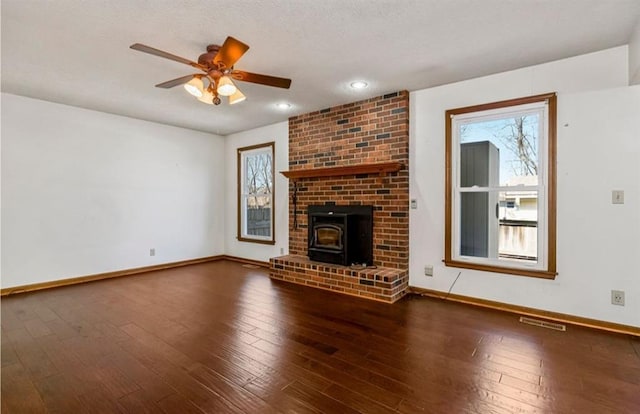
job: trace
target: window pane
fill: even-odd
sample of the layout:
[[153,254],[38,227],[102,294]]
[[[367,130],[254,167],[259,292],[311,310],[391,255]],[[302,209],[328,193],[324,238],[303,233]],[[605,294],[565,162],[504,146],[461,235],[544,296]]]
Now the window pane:
[[531,263],[537,261],[538,235],[538,191],[509,191],[507,192],[471,192],[461,193],[460,214],[460,255],[469,256]]
[[523,262],[536,262],[538,255],[538,191],[510,191],[500,193],[499,221],[500,225],[498,254],[501,260],[513,260]]
[[270,152],[258,152],[260,153],[250,154],[246,156],[245,173],[245,180],[246,192],[249,194],[271,194],[272,190],[272,158]]
[[510,116],[497,119],[470,121],[460,125],[459,129],[460,145],[460,183],[461,187],[481,186],[479,187],[494,186],[538,185],[538,154],[540,122],[540,115],[536,113],[528,113],[517,116]]
[[248,196],[246,199],[246,227],[247,235],[254,236],[262,236],[271,237],[271,196]]

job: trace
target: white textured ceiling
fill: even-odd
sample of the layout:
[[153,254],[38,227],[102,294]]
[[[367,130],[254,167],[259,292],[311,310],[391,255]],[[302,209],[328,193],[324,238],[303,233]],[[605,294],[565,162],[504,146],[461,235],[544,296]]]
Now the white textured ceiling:
[[[122,115],[224,135],[284,120],[291,116],[404,89],[415,90],[499,72],[626,44],[640,13],[640,0],[244,0],[2,0],[2,91]],[[209,43],[221,44],[229,34],[251,46],[236,65],[237,69],[293,79],[289,90],[237,82],[248,99],[237,105],[210,106],[198,102],[179,87],[168,90],[155,88],[155,84],[195,72],[190,66],[128,49],[136,41],[195,61]],[[347,86],[355,79],[366,79],[371,87],[355,92]],[[293,106],[284,112],[274,107],[276,102],[289,101]]]

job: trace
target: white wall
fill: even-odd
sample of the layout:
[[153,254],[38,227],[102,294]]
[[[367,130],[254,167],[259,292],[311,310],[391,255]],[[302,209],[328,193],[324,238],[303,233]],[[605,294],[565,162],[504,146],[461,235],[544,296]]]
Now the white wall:
[[[226,200],[225,243],[227,255],[261,261],[267,261],[272,257],[288,254],[288,180],[279,172],[288,170],[288,123],[286,121],[226,136],[225,156],[226,162],[226,189],[224,195]],[[237,241],[237,148],[260,144],[268,142],[275,142],[275,240],[275,245],[270,245]]]
[[636,24],[633,30],[628,44],[629,50],[629,85],[633,85],[640,84],[640,19]]
[[[410,164],[410,197],[418,200],[418,210],[410,210],[410,285],[447,292],[459,273],[460,277],[451,292],[458,294],[640,327],[640,266],[637,258],[640,251],[640,136],[637,122],[640,117],[640,86],[628,87],[627,46],[411,93]],[[444,257],[444,111],[448,109],[543,93],[558,91],[558,248],[558,274],[555,281],[445,267],[441,262]],[[610,305],[610,289],[625,290],[626,307]],[[611,205],[612,189],[625,189],[625,205]],[[434,277],[423,276],[423,270],[425,264],[434,264]]]
[[[224,137],[2,93],[2,255],[1,284],[3,288],[214,255],[224,253],[224,189]],[[156,248],[156,256],[150,257],[149,248]]]

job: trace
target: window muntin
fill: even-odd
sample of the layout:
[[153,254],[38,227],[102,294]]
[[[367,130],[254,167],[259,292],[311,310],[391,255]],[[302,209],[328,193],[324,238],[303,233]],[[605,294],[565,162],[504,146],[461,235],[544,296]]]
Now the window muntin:
[[555,94],[539,96],[447,111],[447,197],[445,265],[541,277],[555,277]]
[[274,155],[274,143],[268,143],[238,149],[238,240],[251,242],[275,244],[274,233],[274,171],[273,167]]

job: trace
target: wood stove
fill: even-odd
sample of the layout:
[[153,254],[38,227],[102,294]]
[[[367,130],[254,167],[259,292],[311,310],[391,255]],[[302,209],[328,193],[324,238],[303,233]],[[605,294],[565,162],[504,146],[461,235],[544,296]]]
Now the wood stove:
[[346,206],[324,205],[309,205],[308,210],[308,255],[311,260],[344,265],[373,265],[373,206],[364,206],[360,205]]

